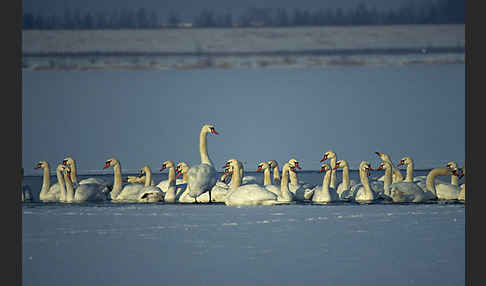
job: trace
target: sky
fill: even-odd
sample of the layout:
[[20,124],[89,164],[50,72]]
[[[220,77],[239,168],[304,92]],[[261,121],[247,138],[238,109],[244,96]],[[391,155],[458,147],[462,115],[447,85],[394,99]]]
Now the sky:
[[453,159],[462,167],[465,157],[465,65],[414,65],[391,67],[354,67],[164,70],[23,71],[22,76],[22,158],[26,176],[40,173],[32,167],[40,160],[47,160],[54,169],[67,155],[77,159],[78,171],[102,171],[105,160],[111,157],[118,158],[126,172],[137,172],[146,164],[157,172],[164,160],[185,161],[191,166],[200,163],[199,150],[199,131],[204,124],[213,124],[221,135],[208,135],[208,152],[218,171],[229,158],[235,158],[243,162],[246,170],[254,171],[260,161],[275,159],[281,165],[292,157],[300,161],[304,170],[319,170],[321,156],[330,149],[336,152],[339,159],[346,159],[352,169],[357,169],[362,160],[369,161],[375,168],[380,161],[374,152],[388,153],[396,164],[404,156],[412,156],[417,169],[440,167]]
[[184,20],[190,20],[201,11],[205,8],[225,11],[228,9],[235,13],[250,7],[263,8],[299,8],[303,9],[336,8],[340,7],[344,9],[355,8],[359,3],[364,2],[370,7],[375,7],[380,10],[392,9],[396,9],[405,3],[413,2],[419,4],[423,4],[433,2],[433,0],[344,0],[337,1],[327,0],[267,0],[263,1],[259,0],[160,0],[141,0],[137,1],[127,0],[86,0],[82,1],[74,0],[22,0],[22,8],[24,12],[33,12],[47,14],[55,13],[61,16],[66,8],[96,11],[110,11],[114,9],[131,8],[144,8],[157,11],[159,15],[164,16],[172,12],[180,13],[181,17],[188,17]]

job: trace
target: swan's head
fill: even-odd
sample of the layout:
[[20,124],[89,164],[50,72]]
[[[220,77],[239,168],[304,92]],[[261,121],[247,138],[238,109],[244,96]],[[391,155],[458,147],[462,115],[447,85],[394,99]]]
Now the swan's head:
[[141,168],[141,169],[138,177],[140,178],[149,172],[150,172],[150,167],[147,165],[146,165]]
[[115,158],[110,158],[106,160],[103,169],[105,169],[111,166],[112,167],[113,167],[118,164],[119,164],[118,160]]
[[340,167],[347,167],[348,165],[347,166],[347,161],[343,160],[340,160],[336,162],[334,167],[333,169],[335,170],[339,168]]
[[229,168],[226,168],[223,173],[220,179],[221,182],[226,182],[226,181],[230,174]]
[[256,171],[257,172],[261,172],[259,171],[265,170],[270,168],[270,164],[267,162],[260,162],[262,163],[258,164]]
[[189,167],[187,163],[183,162],[179,162],[176,167],[175,169],[176,173],[176,178],[177,178],[181,175],[187,173],[187,172],[189,169]]
[[67,165],[71,167],[72,166],[74,165],[74,159],[71,157],[67,157],[63,159],[62,163],[63,165]]
[[160,170],[161,171],[165,170],[163,169],[174,167],[174,165],[173,161],[169,160],[168,160],[164,162],[163,162],[161,167]]
[[322,173],[323,172],[328,172],[326,171],[331,170],[331,168],[329,164],[325,163],[321,165],[321,166],[320,172]]
[[409,157],[403,157],[399,162],[397,165],[397,167],[404,165],[408,165],[412,163],[412,159]]
[[379,152],[375,152],[375,154],[377,154],[379,156],[381,160],[386,161],[390,161],[390,159],[388,155],[384,153]]
[[209,133],[213,134],[218,135],[220,134],[218,133],[213,125],[204,125],[202,129],[205,133]]
[[237,164],[238,164],[238,160],[237,160],[233,158],[228,160],[227,160],[225,164],[224,166],[223,164],[223,168],[226,169],[230,167],[230,166],[234,166],[233,167]]
[[288,162],[291,168],[291,170],[295,172],[296,169],[294,168],[301,169],[301,167],[299,163],[295,158],[291,158]]
[[48,162],[43,160],[41,160],[41,162],[40,160],[34,168],[35,169],[44,168],[48,168],[49,166]]
[[325,153],[324,154],[321,160],[319,161],[322,162],[328,159],[336,158],[336,154],[332,151],[330,150]]
[[453,161],[451,161],[447,163],[446,167],[452,169],[457,169],[458,167],[457,168],[457,163]]
[[278,165],[277,161],[273,160],[271,160],[267,162],[272,169],[276,167],[278,167]]
[[360,164],[360,171],[361,171],[365,172],[367,176],[370,176],[370,171],[372,171],[373,170],[369,162],[365,161],[362,161]]
[[66,171],[70,169],[66,166],[62,164],[59,164],[56,169],[56,171],[58,171],[62,173],[66,172],[68,172]]
[[376,169],[377,171],[382,170],[391,169],[391,164],[389,162],[385,161],[381,163],[380,164]]

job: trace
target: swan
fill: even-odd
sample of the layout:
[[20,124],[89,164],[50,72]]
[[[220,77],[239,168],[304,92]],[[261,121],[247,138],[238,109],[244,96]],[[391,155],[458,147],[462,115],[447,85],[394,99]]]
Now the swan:
[[352,197],[352,201],[365,203],[375,201],[377,198],[377,194],[372,190],[370,186],[368,177],[370,176],[370,171],[374,169],[372,169],[370,164],[366,161],[361,161],[359,168],[359,172],[361,183],[355,186]]
[[[173,161],[170,160],[164,161],[159,171],[162,171],[168,168],[169,169],[168,182],[167,187],[165,190],[159,187],[161,183],[156,187],[158,187],[165,193],[164,200],[166,202],[170,203],[174,203],[176,200],[177,187],[176,186],[176,168],[174,165]],[[182,183],[182,179],[178,179],[181,181]]]
[[[305,183],[300,183],[296,173],[297,169],[301,169],[299,162],[295,158],[291,158],[288,162],[291,167],[289,171],[289,175],[290,179],[289,189],[293,194],[295,196],[295,200],[300,201],[310,200],[313,194],[315,186]],[[282,175],[283,177],[283,170]]]
[[24,168],[21,168],[21,201],[24,202],[28,202],[33,201],[33,197],[32,192],[30,186],[24,184]]
[[225,204],[229,206],[257,205],[272,205],[279,204],[278,197],[277,195],[265,189],[264,187],[257,184],[253,184],[241,185],[241,181],[242,179],[240,173],[240,165],[237,160],[231,159],[227,161],[225,166],[232,175],[232,180],[230,190],[226,196],[225,200]]
[[75,202],[98,201],[103,201],[107,200],[106,186],[94,183],[89,183],[77,184],[76,188],[73,186],[71,169],[67,166],[60,163],[57,169],[58,171],[62,170],[64,182],[61,180],[59,181],[62,189],[61,201],[69,203]]
[[107,159],[103,168],[113,167],[114,173],[114,179],[113,188],[109,194],[109,200],[116,202],[139,202],[139,195],[144,195],[142,190],[146,187],[144,185],[136,183],[125,184],[123,187],[122,182],[122,178],[121,163],[114,157]]
[[281,180],[280,176],[280,172],[278,166],[278,164],[276,160],[271,160],[267,162],[270,166],[273,172],[273,184],[276,185],[280,185]]
[[[277,185],[272,184],[272,182],[270,174],[271,165],[267,162],[262,162],[258,164],[256,171],[257,172],[263,171],[264,175],[264,179],[263,184],[264,188],[273,193],[277,195],[280,195],[280,187],[276,186]],[[280,182],[280,178],[279,176],[279,180]]]
[[[426,176],[413,176],[413,160],[409,157],[404,157],[398,164],[397,166],[407,165],[405,182],[406,181],[410,181],[412,179],[413,182],[418,183],[421,188],[425,191],[427,190],[425,184],[426,180]],[[450,175],[450,184],[456,185],[457,187],[458,183],[458,177],[454,175]],[[453,161],[451,161],[447,163],[446,167],[453,169],[457,169],[457,163]],[[436,187],[440,184],[444,184],[448,185],[449,183],[446,181],[436,178],[435,182],[436,186]]]
[[330,185],[332,170],[328,163],[325,163],[321,165],[320,173],[325,172],[323,180],[322,186],[317,186],[314,190],[312,198],[312,203],[328,203],[338,201],[340,201],[338,194],[334,188],[330,188]]
[[188,172],[187,191],[189,196],[197,203],[197,197],[203,193],[209,192],[209,201],[211,201],[211,192],[212,187],[216,184],[217,180],[217,174],[214,165],[208,155],[207,148],[207,134],[209,133],[217,135],[219,134],[215,129],[213,125],[205,125],[201,128],[200,135],[200,141],[199,148],[200,152],[201,164],[191,167]]
[[[169,186],[169,177],[168,179],[160,181],[157,185],[157,187],[161,189],[164,193],[166,192]],[[178,179],[176,176],[175,178],[175,182],[176,186],[182,184],[186,184],[187,182],[187,178],[185,183],[184,180],[185,179]],[[161,171],[165,169],[165,168],[169,168],[169,166],[166,166],[163,164],[168,163],[172,164],[172,168],[174,164],[173,161],[164,161],[160,170]],[[186,177],[188,176],[183,176]],[[186,164],[185,162],[184,164]]]
[[42,161],[37,162],[39,163],[33,168],[36,169],[43,168],[43,182],[39,196],[39,199],[44,202],[58,202],[60,198],[61,190],[61,189],[59,181],[51,186],[50,181],[50,167],[47,161],[42,160]]
[[[392,166],[392,182],[396,182],[405,180],[404,179],[403,176],[399,170],[394,166],[390,158],[387,154],[379,152],[375,152],[380,158],[382,161],[386,161],[390,163]],[[384,175],[378,179],[376,180],[380,181],[383,181],[384,179]]]
[[338,194],[340,199],[343,200],[348,200],[350,199],[351,191],[351,187],[358,184],[358,182],[354,180],[350,180],[349,177],[349,168],[348,164],[346,160],[340,160],[335,163],[335,165],[332,169],[337,169],[340,167],[344,168],[343,169],[342,174],[342,181],[338,186],[336,190],[337,194]]
[[330,150],[325,153],[320,161],[321,162],[325,161],[328,159],[330,159],[331,174],[331,179],[329,187],[333,189],[337,188],[336,187],[336,174],[335,165],[337,160],[336,155],[336,153],[331,150]]
[[[91,183],[100,184],[106,186],[108,189],[108,184],[104,179],[100,178],[91,177],[91,178],[84,179],[78,182],[77,175],[77,171],[76,164],[75,160],[71,157],[67,157],[63,159],[62,164],[68,166],[70,170],[71,174],[71,182],[75,185],[80,184]],[[110,190],[106,190],[105,192],[109,191]]]
[[461,191],[459,187],[455,185],[451,184],[440,184],[441,187],[439,188],[436,186],[435,181],[437,176],[447,176],[454,175],[459,176],[457,169],[453,169],[448,167],[443,167],[439,168],[435,168],[430,171],[429,172],[426,178],[426,184],[427,192],[430,192],[436,198],[440,200],[457,200],[460,192]]
[[[151,170],[149,166],[146,165],[141,169],[140,174],[142,177],[145,173],[145,181],[144,186],[141,190],[138,196],[137,201],[138,202],[161,202],[165,201],[165,197],[167,196],[167,193],[164,194],[161,189],[156,186],[151,185],[151,181],[153,183]],[[169,194],[169,198],[170,200],[170,196]]]
[[[146,177],[144,176],[127,176],[127,178],[123,181],[130,183],[134,183],[145,184],[145,181]],[[155,186],[154,180],[152,178],[150,184],[151,186]]]
[[404,181],[392,183],[392,165],[388,161],[384,161],[378,166],[376,170],[385,170],[384,185],[385,195],[395,203],[412,202],[416,203],[431,200],[435,197],[429,195],[421,189],[417,184],[412,181]]
[[[465,201],[465,191],[466,193],[465,187],[466,189],[466,184],[464,184],[466,183],[462,184],[460,193],[459,194],[457,199],[461,201]],[[462,169],[462,171],[460,177],[461,179],[464,175],[465,177],[465,165]]]

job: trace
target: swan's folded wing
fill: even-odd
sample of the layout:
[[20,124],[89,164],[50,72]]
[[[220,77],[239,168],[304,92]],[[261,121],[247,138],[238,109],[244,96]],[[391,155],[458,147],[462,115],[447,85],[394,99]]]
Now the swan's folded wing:
[[188,186],[190,190],[190,194],[192,197],[196,197],[200,195],[205,192],[209,191],[215,185],[217,181],[216,171],[212,166],[205,164],[200,164],[193,167],[189,169],[188,176]]

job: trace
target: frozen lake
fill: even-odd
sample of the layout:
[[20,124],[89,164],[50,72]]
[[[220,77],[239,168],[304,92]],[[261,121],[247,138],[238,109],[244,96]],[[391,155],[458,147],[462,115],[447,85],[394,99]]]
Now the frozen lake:
[[[298,204],[291,205],[256,207],[229,207],[221,204],[199,205],[100,203],[70,204],[46,203],[23,203],[22,212],[22,261],[23,285],[124,285],[164,283],[182,285],[251,285],[255,284],[274,285],[357,285],[465,285],[465,205],[458,203],[404,204],[377,203],[366,205],[350,203],[337,203],[328,205]],[[323,176],[317,172],[302,172],[298,178],[310,183],[319,183]],[[40,177],[25,177],[34,189],[40,187]],[[351,179],[357,178],[357,172],[351,172]],[[250,171],[248,175],[260,176]],[[157,175],[157,181],[165,176]],[[426,174],[419,171],[417,175]]]

